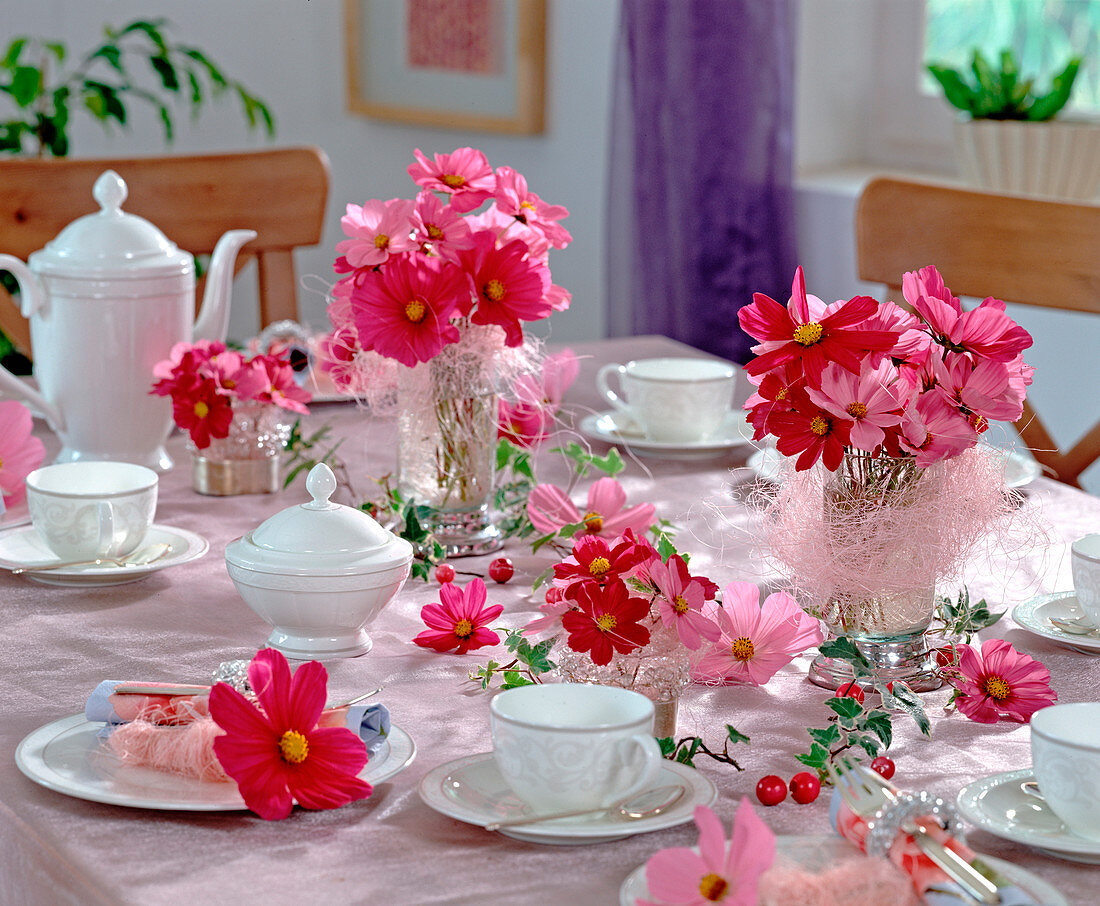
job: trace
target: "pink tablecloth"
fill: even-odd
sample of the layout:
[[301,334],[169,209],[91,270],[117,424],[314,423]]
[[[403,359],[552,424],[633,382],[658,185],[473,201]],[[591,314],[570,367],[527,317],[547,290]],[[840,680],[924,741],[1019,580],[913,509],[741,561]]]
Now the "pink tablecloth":
[[[695,843],[691,825],[591,847],[554,847],[518,842],[439,815],[421,802],[416,785],[430,768],[468,754],[489,751],[488,697],[462,684],[468,669],[487,658],[433,654],[411,645],[421,607],[434,599],[434,586],[412,584],[373,626],[374,650],[362,658],[329,662],[333,694],[340,697],[382,685],[395,722],[414,737],[419,753],[409,769],[377,787],[372,799],[332,812],[296,811],[288,821],[269,823],[247,813],[179,814],[94,804],[41,788],[18,772],[12,756],[19,741],[37,727],[80,710],[86,695],[102,677],[203,681],[222,660],[251,656],[269,630],[239,599],[224,569],[224,545],[278,510],[303,498],[302,488],[270,497],[210,498],[192,493],[183,442],[177,436],[171,447],[179,465],[163,478],[157,522],[199,532],[211,541],[207,557],[128,585],[110,588],[55,588],[0,574],[4,707],[0,769],[0,903],[285,903],[460,904],[484,902],[614,904],[622,880],[659,848]],[[805,680],[805,659],[785,668],[766,688],[689,689],[682,704],[678,731],[715,737],[728,722],[753,738],[738,754],[745,772],[700,759],[700,767],[721,790],[717,808],[726,821],[763,774],[793,775],[799,768],[792,755],[807,748],[806,726],[823,726],[825,694]],[[769,578],[754,550],[754,512],[736,501],[748,448],[702,462],[632,461],[622,478],[632,500],[649,499],[681,528],[681,546],[695,552],[693,563],[717,581]],[[946,692],[927,696],[934,731],[930,742],[899,718],[894,750],[901,784],[930,787],[949,797],[978,777],[1030,765],[1028,729],[1010,723],[987,727],[941,711]],[[1073,538],[1100,527],[1100,500],[1041,478],[1029,490],[1027,506],[1047,528],[1046,544],[1016,554],[1011,568],[968,576],[971,588],[1000,610],[1036,594],[1071,588],[1067,546]],[[311,423],[331,422],[349,460],[361,474],[382,475],[394,466],[392,423],[372,421],[348,405],[318,406]],[[1061,702],[1096,699],[1100,661],[1029,635],[1006,619],[987,634],[1001,636],[1049,665]],[[976,848],[1022,865],[1060,888],[1071,903],[1094,903],[1096,868],[1069,863],[976,831],[970,838]],[[602,362],[687,351],[659,337],[578,346],[588,357],[568,402],[578,414],[598,407],[593,375]],[[490,588],[491,600],[505,604],[504,623],[522,625],[536,606],[524,596],[531,579],[545,564],[512,547],[519,573],[509,585]],[[778,834],[828,833],[826,802],[800,807],[789,801],[761,813]],[[546,459],[546,476],[561,476],[560,467]]]

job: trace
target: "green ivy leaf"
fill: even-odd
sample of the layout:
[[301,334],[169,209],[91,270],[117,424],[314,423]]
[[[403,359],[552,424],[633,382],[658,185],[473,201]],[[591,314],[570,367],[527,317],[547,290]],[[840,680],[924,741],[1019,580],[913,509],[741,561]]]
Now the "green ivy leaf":
[[734,743],[744,743],[748,744],[750,741],[750,737],[738,731],[731,725],[725,725],[725,726],[729,740]]
[[661,751],[662,757],[667,758],[675,750],[676,746],[674,738],[670,737],[657,738],[658,745]]
[[826,701],[826,705],[841,719],[852,720],[862,713],[864,707],[857,700],[851,697],[846,696],[844,697],[834,697],[830,698]]
[[819,770],[824,770],[826,764],[829,758],[829,750],[816,742],[812,745],[809,753],[799,754],[795,756],[796,760],[809,767]]

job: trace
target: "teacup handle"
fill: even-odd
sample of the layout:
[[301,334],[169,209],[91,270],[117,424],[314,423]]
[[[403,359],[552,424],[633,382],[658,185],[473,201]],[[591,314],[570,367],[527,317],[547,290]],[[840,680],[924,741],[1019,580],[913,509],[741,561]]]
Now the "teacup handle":
[[609,376],[614,373],[618,375],[621,394],[622,379],[626,372],[626,366],[618,363],[612,363],[602,367],[597,375],[597,387],[602,396],[613,406],[623,412],[629,414],[633,414],[633,407],[609,386]]
[[104,557],[111,556],[114,538],[114,509],[108,501],[100,501],[95,505],[99,531],[96,549],[97,556]]
[[659,772],[664,760],[656,738],[649,734],[637,734],[627,739],[623,739],[620,744],[623,751],[623,770],[635,760],[626,756],[626,747],[636,747],[644,760],[644,765],[635,782],[625,789],[618,791],[606,801],[602,803],[602,807],[609,808],[616,803],[629,799],[651,787]]

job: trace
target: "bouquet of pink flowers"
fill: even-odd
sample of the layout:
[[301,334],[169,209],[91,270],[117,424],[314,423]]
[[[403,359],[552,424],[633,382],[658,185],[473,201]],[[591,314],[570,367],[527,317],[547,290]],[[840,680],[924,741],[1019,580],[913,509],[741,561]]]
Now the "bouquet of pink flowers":
[[181,343],[173,347],[170,358],[154,366],[154,376],[158,379],[151,390],[152,394],[172,397],[174,423],[190,433],[191,440],[198,449],[206,449],[213,440],[229,436],[234,403],[252,402],[263,405],[271,405],[302,414],[308,414],[309,393],[297,385],[292,369],[286,356],[262,354],[246,359],[241,353],[228,349],[223,343],[203,340],[193,344]]
[[974,310],[966,312],[933,266],[903,275],[903,296],[915,314],[895,304],[861,296],[828,305],[806,291],[801,267],[796,271],[790,300],[785,306],[763,294],[755,294],[753,303],[739,312],[741,328],[759,342],[746,371],[758,388],[746,403],[757,439],[774,434],[779,452],[797,457],[796,470],[807,470],[820,459],[831,472],[839,469],[847,449],[874,457],[910,458],[919,469],[972,448],[992,420],[1014,421],[1019,418],[1033,369],[1022,360],[1022,351],[1032,345],[1031,335],[1006,315],[1004,302],[988,297]]

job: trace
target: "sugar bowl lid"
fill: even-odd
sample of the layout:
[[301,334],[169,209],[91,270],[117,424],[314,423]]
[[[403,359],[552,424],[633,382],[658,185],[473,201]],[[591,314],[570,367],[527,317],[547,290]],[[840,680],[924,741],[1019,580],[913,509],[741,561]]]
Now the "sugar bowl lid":
[[366,574],[407,567],[413,556],[412,545],[384,528],[365,512],[330,500],[338,485],[330,467],[319,462],[308,474],[306,487],[313,499],[309,502],[289,507],[272,516],[255,529],[227,546],[225,554],[227,563],[260,572],[303,576],[307,575],[326,576]]

